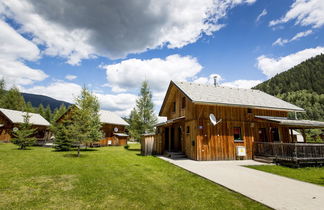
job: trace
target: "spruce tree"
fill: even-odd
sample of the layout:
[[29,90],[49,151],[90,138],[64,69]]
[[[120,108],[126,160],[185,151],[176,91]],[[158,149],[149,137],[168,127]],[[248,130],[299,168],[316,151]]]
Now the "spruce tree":
[[26,113],[24,116],[24,122],[21,124],[20,124],[18,129],[13,132],[15,138],[13,138],[12,143],[18,145],[20,150],[26,149],[26,147],[33,145],[36,140],[36,139],[34,136],[36,129],[32,128],[32,126],[29,122],[30,118],[30,116],[28,112],[26,112]]
[[47,121],[51,122],[52,114],[50,105],[48,104],[44,112],[44,117]]
[[6,88],[5,81],[4,79],[0,79],[0,107],[3,107],[3,100],[5,96],[6,93],[5,86]]
[[78,151],[77,155],[80,156],[80,149],[81,145],[87,145],[93,142],[95,142],[101,139],[103,135],[101,129],[101,125],[99,117],[99,110],[100,108],[98,100],[94,95],[85,88],[83,88],[80,96],[76,98],[76,103],[75,103],[78,108],[73,110],[71,122],[72,122],[69,128],[70,133],[71,137],[78,148]]
[[55,138],[54,144],[55,144],[54,148],[58,151],[69,151],[72,147],[73,144],[69,129],[69,126],[71,122],[67,120],[64,120],[63,122],[55,124],[52,125],[52,129],[51,129],[54,134]]
[[136,101],[136,106],[131,113],[129,119],[129,130],[133,138],[138,139],[139,139],[141,134],[152,132],[154,131],[154,126],[157,122],[157,118],[155,114],[154,113],[154,105],[152,101],[152,94],[151,92],[147,81],[143,81],[140,92],[139,97]]
[[41,116],[45,118],[45,110],[43,104],[40,104],[38,108],[38,112]]

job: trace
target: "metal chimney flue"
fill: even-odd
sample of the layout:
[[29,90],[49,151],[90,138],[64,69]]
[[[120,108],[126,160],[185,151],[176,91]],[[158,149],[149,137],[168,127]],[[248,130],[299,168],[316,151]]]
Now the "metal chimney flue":
[[217,80],[217,76],[216,75],[212,78],[214,78],[214,86],[217,87],[218,85]]

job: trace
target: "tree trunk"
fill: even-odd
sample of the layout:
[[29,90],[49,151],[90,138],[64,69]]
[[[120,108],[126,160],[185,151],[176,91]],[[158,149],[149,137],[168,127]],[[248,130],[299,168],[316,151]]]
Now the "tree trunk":
[[78,150],[77,157],[80,157],[80,145],[78,145]]

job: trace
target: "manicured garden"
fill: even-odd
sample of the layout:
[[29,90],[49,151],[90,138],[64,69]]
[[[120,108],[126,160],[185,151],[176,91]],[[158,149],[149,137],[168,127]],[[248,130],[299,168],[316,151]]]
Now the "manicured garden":
[[247,166],[247,167],[275,174],[295,179],[320,185],[324,186],[324,167],[317,167],[297,168],[291,168],[282,166],[272,165],[260,165],[258,166]]
[[14,144],[0,144],[0,209],[119,209],[239,209],[266,209],[266,207],[237,193],[233,192],[211,182],[154,157],[144,157],[139,155],[139,145],[133,145],[127,150],[122,147],[111,147],[99,148],[92,151],[81,151],[81,157],[75,157],[76,152],[56,152],[50,148],[32,147],[28,150],[18,150]]

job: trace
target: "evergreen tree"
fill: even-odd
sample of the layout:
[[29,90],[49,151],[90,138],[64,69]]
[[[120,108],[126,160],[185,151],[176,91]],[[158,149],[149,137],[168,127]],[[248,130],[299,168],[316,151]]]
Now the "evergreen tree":
[[57,121],[67,110],[66,106],[64,104],[60,104],[62,105],[57,109],[54,110],[52,117],[52,121],[53,123]]
[[2,79],[0,81],[0,107],[3,107],[2,103],[3,105],[3,100],[6,93],[5,86],[6,88],[5,81],[6,80]]
[[102,137],[101,125],[99,117],[99,112],[98,114],[100,108],[99,103],[97,98],[85,88],[83,88],[80,96],[76,98],[76,103],[75,103],[78,108],[74,109],[72,114],[71,124],[69,128],[70,133],[73,140],[78,147],[78,157],[80,154],[80,147],[83,143],[83,145],[87,145],[90,143],[95,142],[101,139]]
[[38,108],[38,112],[41,116],[45,118],[45,110],[43,104],[40,104]]
[[12,87],[4,96],[2,102],[2,108],[10,109],[14,110],[23,111],[26,106],[26,105],[25,101],[23,97],[19,91],[17,87]]
[[30,101],[28,101],[25,106],[24,111],[32,113],[35,113],[36,111],[34,107],[32,105]]
[[55,142],[54,140],[55,145],[54,148],[58,151],[69,151],[72,147],[73,143],[71,139],[72,139],[68,128],[71,122],[66,120],[60,123],[54,124],[53,124],[51,129],[54,134],[55,138]]
[[47,121],[51,122],[52,114],[51,109],[49,104],[48,104],[44,112],[44,117]]
[[37,129],[33,129],[31,124],[29,123],[30,117],[29,113],[27,111],[26,114],[24,116],[24,121],[19,127],[16,131],[15,129],[13,135],[14,133],[15,138],[13,138],[12,142],[20,147],[20,149],[26,149],[26,147],[33,145],[36,140],[36,138],[32,136],[35,134],[36,130]]
[[155,114],[154,113],[154,106],[152,100],[152,94],[148,84],[145,80],[142,84],[140,92],[139,97],[136,101],[136,106],[132,111],[129,118],[129,125],[130,123],[129,129],[131,136],[136,139],[139,139],[141,134],[152,132],[154,131],[154,126],[157,122],[157,118]]

